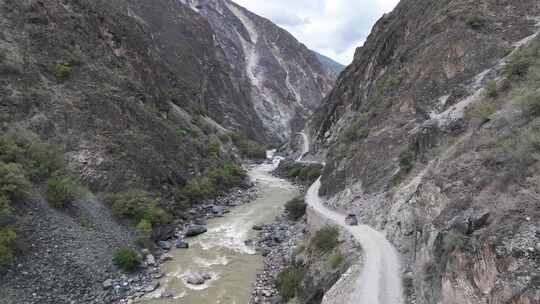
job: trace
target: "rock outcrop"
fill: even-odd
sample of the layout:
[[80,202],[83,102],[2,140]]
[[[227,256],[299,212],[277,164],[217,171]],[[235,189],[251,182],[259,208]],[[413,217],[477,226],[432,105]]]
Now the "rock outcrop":
[[[285,32],[274,25],[229,2],[231,18],[222,21],[238,31],[235,44],[244,39],[245,45],[234,58],[222,35],[209,18],[179,1],[173,0],[139,1],[105,0],[0,0],[0,128],[2,132],[17,127],[33,130],[44,140],[62,148],[70,170],[94,193],[117,192],[132,189],[143,189],[160,198],[160,208],[176,215],[185,215],[186,199],[180,191],[190,179],[228,162],[238,162],[238,152],[228,134],[232,132],[262,142],[283,141],[290,132],[291,124],[298,123],[318,105],[332,81],[313,54]],[[91,203],[73,202],[67,210],[55,210],[40,197],[34,202],[29,200],[16,205],[14,217],[21,253],[14,258],[20,265],[13,265],[0,275],[0,303],[112,303],[111,289],[103,290],[103,282],[114,277],[118,270],[111,261],[117,248],[133,246],[139,235],[131,223],[121,223],[100,199],[92,199]],[[256,76],[264,85],[249,81],[247,62],[262,68],[270,67],[266,80]],[[246,26],[239,26],[243,15],[259,25],[257,49],[248,36]],[[268,65],[249,57],[267,47],[276,54]],[[289,88],[289,84],[294,89],[272,92],[270,99],[262,101],[260,92],[273,86]],[[162,240],[171,230],[153,224],[155,240]],[[274,121],[283,121],[275,134],[270,131],[274,126],[268,123],[268,117],[275,114]],[[160,243],[162,248],[171,249],[173,243]],[[287,64],[275,63],[284,58],[292,58]],[[42,195],[43,189],[35,187],[35,194]],[[270,112],[279,107],[280,113]],[[269,43],[277,39],[284,42]]]
[[250,97],[255,112],[262,123],[268,140],[275,142],[286,142],[294,132],[301,130],[305,121],[320,104],[323,98],[331,88],[337,74],[327,62],[323,63],[316,54],[297,41],[293,36],[266,19],[258,16],[229,0],[181,0],[208,21],[215,33],[216,44],[223,50],[223,55],[231,65],[231,75]]
[[357,49],[354,61],[340,76],[336,85],[310,123],[311,138],[317,138],[315,147],[320,155],[326,155],[321,192],[335,208],[358,214],[360,221],[386,233],[402,255],[404,285],[408,303],[535,303],[540,301],[539,264],[537,246],[540,227],[540,206],[537,199],[538,161],[529,157],[532,138],[538,135],[535,110],[531,107],[539,88],[537,83],[538,48],[540,5],[537,1],[441,1],[403,0],[394,11],[378,21],[364,46]]

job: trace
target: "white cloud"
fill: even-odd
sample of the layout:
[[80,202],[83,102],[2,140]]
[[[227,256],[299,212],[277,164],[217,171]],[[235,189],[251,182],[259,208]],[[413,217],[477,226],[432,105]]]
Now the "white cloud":
[[305,44],[310,48],[330,57],[344,64],[350,63],[357,47],[363,44],[373,25],[384,13],[392,10],[399,0],[232,0],[260,15],[270,19],[293,34],[297,39]]

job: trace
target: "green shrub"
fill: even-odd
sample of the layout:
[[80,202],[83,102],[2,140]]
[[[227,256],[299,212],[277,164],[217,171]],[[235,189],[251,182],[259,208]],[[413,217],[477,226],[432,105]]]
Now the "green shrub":
[[57,171],[65,169],[65,164],[62,157],[63,153],[59,148],[41,141],[37,135],[27,130],[21,129],[13,129],[0,136],[0,161],[18,163],[23,166],[25,171],[30,179],[35,182],[41,181],[51,176]]
[[301,182],[307,184],[312,184],[321,175],[323,166],[318,164],[306,164],[297,162],[290,160],[281,161],[277,170],[280,174],[288,178],[292,179],[296,179]]
[[311,240],[311,244],[313,245],[316,250],[322,253],[327,253],[331,251],[336,248],[339,243],[339,231],[338,227],[334,226],[326,226],[318,230],[314,235]]
[[16,234],[14,230],[10,228],[0,228],[0,270],[6,266],[10,263],[13,257],[14,250],[15,248]]
[[400,167],[403,171],[408,172],[414,167],[415,161],[415,156],[414,152],[408,149],[399,154],[399,161]]
[[152,224],[149,220],[145,219],[141,219],[137,225],[136,228],[145,235],[148,236],[152,233]]
[[366,128],[361,127],[357,128],[353,126],[346,132],[346,137],[349,142],[352,142],[361,140],[367,138],[369,135],[370,130]]
[[204,175],[191,178],[184,187],[181,192],[182,196],[186,197],[193,203],[197,202],[217,196],[219,193],[224,192],[233,187],[239,186],[247,175],[246,171],[240,166],[231,161],[225,161],[221,166],[210,170]]
[[266,151],[265,147],[254,141],[247,139],[243,134],[239,133],[230,133],[229,135],[231,139],[235,145],[240,151],[244,157],[255,159],[266,159]]
[[219,155],[221,150],[221,144],[219,140],[215,138],[213,138],[210,142],[208,146],[208,151],[210,155],[216,158],[220,156]]
[[0,195],[0,227],[6,226],[9,222],[11,220],[12,214],[12,208],[10,204],[10,200],[5,195],[1,194]]
[[483,18],[477,15],[471,15],[473,16],[469,16],[465,19],[465,23],[470,27],[474,29],[479,29],[485,26],[486,22],[487,21]]
[[490,98],[494,98],[498,97],[499,94],[498,89],[497,81],[493,80],[489,81],[488,81],[485,88],[486,92],[486,96]]
[[141,247],[144,248],[151,248],[152,246],[152,242],[151,238],[153,229],[152,224],[149,220],[145,219],[141,219],[137,225],[136,227],[139,232],[139,236],[136,239],[136,244]]
[[525,48],[518,51],[510,58],[505,66],[503,71],[504,75],[511,79],[521,79],[525,77],[529,72],[532,66],[537,62],[540,57],[540,40],[535,40],[531,45]]
[[55,207],[60,208],[66,207],[74,201],[80,198],[82,190],[78,182],[72,178],[68,176],[64,176],[62,177],[55,177],[48,180],[47,187],[47,197],[48,203]]
[[177,128],[176,130],[176,134],[180,137],[182,138],[187,136],[191,134],[192,134],[192,130],[184,128]]
[[220,168],[217,168],[210,171],[209,175],[212,180],[215,187],[222,190],[226,190],[232,187],[237,186],[241,184],[243,180],[247,175],[246,171],[240,166],[230,161],[226,161]]
[[540,159],[538,153],[540,150],[540,126],[528,126],[516,130],[507,136],[498,140],[498,144],[501,154],[505,159],[504,164],[508,167],[510,171],[515,173],[518,176],[527,174],[527,168],[532,164]]
[[341,253],[339,252],[337,252],[329,257],[329,261],[330,265],[332,268],[336,268],[343,263],[344,259],[345,259]]
[[361,113],[351,125],[351,126],[345,133],[346,141],[351,142],[362,140],[368,137],[370,130],[366,127],[368,120],[368,114],[366,113]]
[[535,117],[540,116],[540,92],[536,91],[537,92],[531,92],[526,94],[518,99],[518,103],[522,110],[525,114],[531,117]]
[[114,215],[121,218],[128,218],[140,222],[143,218],[153,224],[164,224],[171,221],[171,216],[164,210],[158,206],[158,200],[151,197],[149,193],[139,190],[129,190],[127,191],[113,194],[109,194],[106,198],[110,205]]
[[138,268],[141,263],[141,258],[137,252],[131,249],[127,248],[123,248],[118,250],[115,254],[113,258],[113,263],[123,270],[129,272],[134,271]]
[[16,201],[26,197],[30,188],[30,184],[25,175],[25,171],[21,165],[14,163],[6,163],[0,162],[0,194],[4,195],[12,201]]
[[278,275],[276,279],[276,285],[279,292],[281,296],[286,301],[293,299],[296,295],[299,287],[305,274],[305,269],[301,266],[289,266],[281,271]]
[[74,48],[67,51],[66,50],[65,57],[65,63],[71,66],[73,66],[80,65],[82,62],[82,56],[81,52],[79,48]]
[[349,158],[352,156],[351,149],[351,148],[348,144],[342,143],[335,148],[335,155],[336,159],[341,160]]
[[51,66],[50,70],[57,78],[62,80],[68,78],[71,73],[74,67],[81,64],[82,60],[81,57],[81,53],[80,49],[74,48],[65,52],[64,60]]
[[198,177],[190,178],[181,192],[193,202],[197,202],[209,198],[217,192],[212,181],[209,177],[203,176]]
[[303,197],[297,197],[287,202],[285,206],[285,209],[288,213],[290,219],[293,220],[297,220],[302,217],[305,213],[306,211],[307,205],[304,200]]
[[495,103],[488,101],[482,101],[474,104],[466,110],[466,118],[470,120],[471,119],[477,119],[483,122],[488,120],[491,115],[497,111],[497,106]]
[[64,63],[56,63],[58,64],[54,64],[51,68],[51,72],[59,79],[64,79],[68,77],[70,75],[73,68],[71,65]]

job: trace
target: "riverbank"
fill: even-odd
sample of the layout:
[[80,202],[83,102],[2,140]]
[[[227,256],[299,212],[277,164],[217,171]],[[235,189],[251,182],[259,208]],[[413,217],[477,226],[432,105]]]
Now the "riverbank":
[[[123,274],[117,277],[106,279],[103,283],[103,289],[109,291],[111,302],[117,302],[123,304],[140,302],[147,295],[153,293],[160,288],[160,281],[165,275],[162,269],[163,264],[174,259],[170,253],[181,236],[186,226],[193,225],[197,225],[205,228],[209,220],[222,217],[229,213],[232,208],[244,205],[254,201],[257,197],[257,189],[253,183],[247,183],[242,187],[234,188],[228,193],[213,200],[210,200],[201,205],[191,208],[188,213],[188,219],[184,220],[178,220],[174,228],[174,232],[169,234],[173,237],[158,241],[158,245],[153,252],[146,250],[143,251],[142,271],[132,274]],[[174,298],[176,295],[164,289],[158,297],[167,298]],[[251,164],[248,166],[253,166],[256,164]]]
[[122,303],[143,303],[147,304],[162,303],[176,303],[181,299],[182,303],[213,304],[220,302],[225,303],[248,303],[251,293],[253,284],[256,280],[258,271],[264,267],[263,257],[255,252],[255,244],[247,241],[256,237],[257,232],[252,230],[252,226],[263,226],[282,214],[284,203],[299,195],[297,188],[287,181],[273,176],[272,171],[278,166],[273,161],[260,164],[252,164],[248,166],[249,175],[255,186],[248,189],[240,189],[238,196],[224,198],[218,202],[210,202],[194,209],[192,218],[178,226],[182,228],[187,224],[204,224],[207,232],[184,240],[189,243],[189,249],[176,249],[174,239],[169,242],[172,248],[168,251],[164,249],[145,259],[148,269],[142,274],[145,278],[125,278],[113,284],[120,285],[127,281],[131,293],[122,299]]

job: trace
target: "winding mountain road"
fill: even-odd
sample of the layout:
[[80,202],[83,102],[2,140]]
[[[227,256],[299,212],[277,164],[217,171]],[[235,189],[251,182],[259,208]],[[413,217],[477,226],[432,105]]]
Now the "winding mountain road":
[[[345,215],[330,209],[325,206],[322,199],[318,194],[321,184],[320,178],[308,189],[305,199],[310,208],[334,224],[342,227],[350,233],[359,242],[363,249],[364,253],[364,265],[360,275],[357,280],[357,287],[354,292],[350,294],[348,300],[345,304],[403,304],[403,296],[398,253],[392,245],[385,237],[383,233],[377,231],[366,225],[350,226],[345,223]],[[304,142],[303,152],[298,161],[302,161],[302,156],[309,152],[309,142]],[[303,131],[301,134],[305,141],[309,140],[307,136]]]

